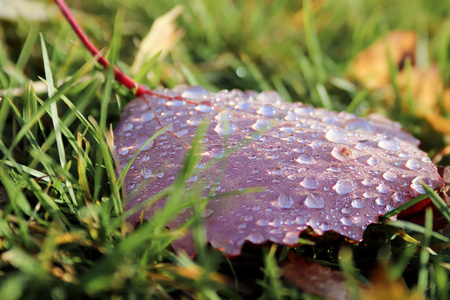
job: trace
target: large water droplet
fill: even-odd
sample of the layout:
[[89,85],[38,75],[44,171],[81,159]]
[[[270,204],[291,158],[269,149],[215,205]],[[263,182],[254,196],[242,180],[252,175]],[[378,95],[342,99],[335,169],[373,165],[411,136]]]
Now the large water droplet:
[[178,100],[174,99],[175,100],[165,102],[165,105],[168,106],[177,107],[181,107],[185,105],[186,103],[186,102],[182,100]]
[[177,135],[175,136],[181,137],[185,135],[189,132],[188,129],[184,128],[185,129],[182,129],[174,134]]
[[346,162],[350,160],[352,155],[352,152],[350,148],[346,146],[342,146],[344,147],[334,147],[331,153],[332,156],[336,159],[343,162]]
[[320,195],[316,194],[311,194],[307,196],[304,202],[304,203],[307,207],[312,208],[319,209],[324,207],[325,206],[325,202],[323,198]]
[[261,233],[257,232],[253,232],[247,236],[247,240],[254,244],[260,244],[264,242],[265,240],[264,236]]
[[149,169],[144,167],[145,168],[141,169],[141,172],[140,172],[143,178],[147,179],[151,177],[152,173],[153,172]]
[[273,105],[267,104],[262,106],[255,112],[258,114],[267,117],[275,117],[277,114],[277,110]]
[[282,100],[278,92],[272,90],[268,90],[261,93],[257,96],[257,100],[259,101],[266,102],[277,102]]
[[281,131],[285,133],[292,133],[294,132],[294,128],[291,126],[282,126],[281,128],[280,126],[280,131]]
[[199,111],[200,112],[206,113],[214,111],[214,109],[211,105],[203,104],[199,104],[195,106],[195,110]]
[[233,123],[229,122],[224,122],[226,123],[219,123],[214,129],[215,132],[222,136],[226,136],[231,134],[235,132],[237,128]]
[[388,171],[383,174],[383,178],[387,180],[392,182],[396,180],[397,179],[397,175],[393,172],[392,171]]
[[181,95],[183,98],[192,99],[204,99],[208,94],[208,93],[203,87],[197,86],[193,86],[195,87],[190,87],[183,91]]
[[351,204],[353,207],[359,209],[364,207],[366,203],[363,199],[356,199],[352,201]]
[[214,146],[211,150],[210,152],[212,157],[216,159],[218,159],[222,158],[225,154],[225,150],[220,146]]
[[308,165],[314,164],[315,162],[312,156],[308,154],[300,154],[300,155],[296,160],[298,163]]
[[131,131],[133,128],[133,123],[127,123],[121,128],[125,131]]
[[417,159],[411,158],[413,159],[409,159],[406,163],[406,167],[411,170],[418,170],[420,167],[420,163]]
[[260,130],[267,129],[269,128],[271,124],[271,120],[263,119],[259,119],[250,127],[253,128],[253,129],[258,131]]
[[380,206],[384,206],[386,203],[384,199],[380,197],[378,197],[375,201],[376,204]]
[[259,227],[260,226],[264,227],[269,225],[269,221],[266,219],[260,219],[256,221],[256,223]]
[[334,190],[340,195],[342,195],[347,194],[355,190],[356,186],[354,182],[350,179],[341,179],[337,181],[337,182],[333,187]]
[[153,120],[155,116],[153,112],[152,111],[148,111],[141,114],[141,121],[143,122],[147,122]]
[[421,194],[425,194],[426,192],[426,191],[423,187],[421,183],[423,180],[423,178],[419,176],[412,180],[411,187],[416,191]]
[[281,218],[277,218],[275,219],[271,222],[268,224],[271,226],[277,228],[281,227],[283,224],[283,220]]
[[286,245],[290,245],[290,246],[294,245],[298,243],[298,232],[292,231],[290,231],[286,233],[283,239],[283,241]]
[[235,106],[234,108],[238,110],[241,110],[246,111],[250,109],[250,103],[249,103],[246,101],[239,100],[241,101],[236,105]]
[[392,198],[397,202],[401,203],[410,200],[410,198],[406,193],[402,192],[395,192]]
[[367,161],[367,163],[371,166],[376,166],[378,165],[380,161],[377,157],[372,155]]
[[299,119],[299,115],[298,115],[295,113],[291,111],[288,111],[287,115],[284,118],[284,120],[289,121],[297,121]]
[[326,132],[325,137],[328,140],[332,142],[339,143],[347,143],[348,141],[348,137],[346,131],[340,128],[334,127],[333,127]]
[[343,225],[347,226],[351,226],[353,223],[351,218],[349,217],[344,217],[340,219],[340,221]]
[[357,131],[368,132],[372,132],[373,130],[373,128],[371,124],[367,121],[363,119],[359,118],[355,118],[355,119],[348,120],[345,124],[345,128],[348,130]]
[[300,181],[300,185],[307,189],[316,189],[319,185],[319,184],[318,180],[314,177],[305,177],[301,183]]
[[384,183],[379,184],[376,188],[378,192],[379,191],[381,193],[388,193],[389,191],[389,186]]
[[400,145],[398,141],[394,138],[386,138],[388,139],[384,139],[378,142],[378,147],[379,147],[386,150],[393,151],[399,151],[400,149]]
[[288,209],[292,208],[292,207],[294,203],[292,196],[284,194],[280,194],[280,195],[277,200],[278,204],[279,207],[281,208]]
[[197,117],[192,117],[186,121],[188,125],[195,126],[199,126],[201,124],[202,120],[201,118]]
[[301,116],[308,116],[312,115],[313,111],[314,111],[312,107],[308,106],[302,106],[294,109],[294,113]]

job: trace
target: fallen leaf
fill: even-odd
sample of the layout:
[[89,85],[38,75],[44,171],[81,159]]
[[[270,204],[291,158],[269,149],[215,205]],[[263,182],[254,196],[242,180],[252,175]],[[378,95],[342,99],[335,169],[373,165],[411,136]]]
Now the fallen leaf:
[[52,5],[51,6],[47,4],[36,1],[18,0],[4,0],[0,2],[0,19],[8,20],[12,21],[16,21],[20,19],[24,19],[30,21],[44,22],[55,16],[59,13],[56,7]]
[[161,52],[159,59],[164,58],[176,43],[180,40],[184,33],[182,29],[177,29],[176,20],[181,14],[183,11],[183,7],[179,5],[155,20],[149,32],[142,41],[136,54],[136,57],[131,67],[131,71],[133,74],[137,74],[143,65],[159,52]]
[[350,68],[350,72],[352,76],[366,87],[370,89],[380,89],[390,84],[390,80],[389,61],[391,60],[393,64],[397,65],[399,69],[403,69],[406,58],[410,58],[413,63],[415,59],[415,49],[417,41],[417,33],[410,31],[393,31],[385,37],[380,39],[374,43],[365,50],[359,53],[354,60]]
[[388,299],[405,300],[420,300],[425,299],[422,294],[415,292],[410,292],[402,281],[396,280],[392,280],[387,273],[385,267],[379,266],[374,271],[371,277],[370,284],[367,289],[361,291],[361,299],[370,300]]
[[[329,267],[321,265],[315,262],[308,261],[308,258],[298,256],[293,252],[288,253],[288,262],[282,266],[282,273],[284,277],[294,284],[302,289],[306,293],[322,297],[336,300],[349,299],[347,291],[345,279],[343,274],[341,271],[333,270]],[[363,284],[361,284],[361,288],[364,288]]]

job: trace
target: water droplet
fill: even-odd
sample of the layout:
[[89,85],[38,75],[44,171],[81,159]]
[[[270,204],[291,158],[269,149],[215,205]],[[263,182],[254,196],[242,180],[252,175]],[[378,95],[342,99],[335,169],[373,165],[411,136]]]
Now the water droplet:
[[422,162],[427,163],[431,163],[431,159],[428,157],[424,157],[420,160],[422,160]]
[[300,155],[296,160],[298,163],[308,165],[314,164],[315,162],[312,156],[308,154],[300,154]]
[[350,160],[352,155],[352,152],[350,148],[346,146],[342,146],[344,147],[334,147],[331,153],[332,156],[336,159],[343,162],[346,162]]
[[198,176],[196,175],[192,176],[189,178],[189,181],[193,183],[197,181],[198,180]]
[[394,138],[386,138],[388,139],[384,139],[378,142],[378,147],[386,150],[393,151],[399,151],[400,149],[400,145],[398,141]]
[[212,157],[216,159],[218,159],[222,158],[225,154],[225,150],[220,146],[216,146],[212,148],[210,152]]
[[126,131],[131,131],[133,128],[133,123],[127,123],[123,126],[123,130]]
[[147,168],[143,168],[142,170],[141,168],[141,174],[143,178],[147,179],[151,177],[152,173],[152,171],[151,170]]
[[297,180],[295,179],[297,178],[296,175],[291,174],[287,176],[287,179],[291,181]]
[[307,221],[306,218],[305,218],[301,216],[297,216],[295,220],[295,223],[298,225],[305,225]]
[[193,117],[191,118],[186,121],[188,125],[195,126],[199,126],[201,124],[202,120],[202,119],[197,117]]
[[389,186],[384,183],[379,184],[376,188],[376,190],[380,192],[381,193],[388,193],[389,191]]
[[419,176],[412,180],[411,187],[416,191],[421,194],[425,194],[426,192],[426,191],[422,185],[421,183],[423,180],[423,178]]
[[270,172],[271,176],[272,175],[278,176],[283,174],[283,170],[282,172],[281,168],[277,168],[271,171]]
[[247,236],[247,240],[254,244],[260,244],[264,242],[265,240],[264,236],[261,233],[257,232],[253,232]]
[[212,209],[206,208],[205,208],[202,213],[202,217],[205,218],[206,218],[212,215],[213,211]]
[[291,111],[288,111],[287,115],[284,118],[284,120],[289,121],[297,121],[299,119],[299,115],[298,115],[295,113]]
[[353,223],[351,218],[349,217],[344,217],[340,219],[340,221],[343,225],[347,226],[351,226]]
[[185,101],[181,100],[173,99],[175,100],[165,102],[165,105],[168,106],[177,107],[181,107],[185,105],[186,103]]
[[356,199],[352,201],[351,204],[353,207],[359,209],[364,207],[366,203],[363,199]]
[[402,192],[395,192],[393,196],[393,199],[397,202],[402,203],[400,202],[405,202],[409,200],[410,200],[410,198],[406,193]]
[[307,196],[304,202],[305,205],[310,208],[314,208],[319,209],[324,207],[325,206],[325,202],[323,198],[320,195],[316,194],[311,194]]
[[242,230],[246,228],[247,226],[247,224],[246,223],[242,223],[238,225],[238,229]]
[[372,155],[367,161],[367,163],[371,166],[376,166],[378,165],[380,161],[377,157]]
[[312,141],[309,145],[311,148],[315,150],[322,146],[322,142],[318,140],[313,140],[315,141]]
[[347,143],[348,141],[348,137],[346,131],[340,128],[334,127],[333,127],[326,132],[325,137],[328,140],[332,142],[339,143]]
[[378,197],[375,201],[376,204],[380,206],[384,206],[386,203],[383,198]]
[[406,167],[411,170],[418,170],[420,167],[420,163],[417,159],[411,158],[413,159],[409,159],[406,163]]
[[271,122],[271,120],[263,119],[259,119],[250,127],[257,131],[270,128]]
[[277,200],[278,206],[281,208],[287,209],[291,209],[294,203],[292,196],[284,194],[280,194]]
[[274,219],[272,222],[269,223],[270,226],[277,228],[282,226],[283,224],[283,220],[279,218]]
[[127,147],[123,147],[118,150],[118,151],[120,155],[125,156],[129,153],[129,148]]
[[347,215],[348,214],[352,213],[351,212],[350,208],[348,207],[343,207],[341,210],[342,213]]
[[342,195],[347,194],[355,190],[356,186],[354,182],[350,179],[341,179],[337,181],[337,182],[333,187],[334,190],[340,195]]
[[286,233],[283,239],[283,243],[285,243],[287,245],[294,245],[298,243],[298,232],[292,231],[290,231]]
[[364,186],[371,186],[373,184],[371,179],[367,177],[361,182]]
[[280,131],[287,133],[292,133],[294,132],[294,128],[290,126],[282,126],[281,128],[280,126]]
[[155,116],[153,112],[152,111],[148,111],[144,113],[141,116],[141,121],[143,122],[147,122],[153,120]]
[[258,114],[267,117],[275,117],[277,114],[277,110],[273,105],[267,104],[262,106],[255,112]]
[[378,193],[368,190],[370,191],[366,191],[363,193],[363,197],[369,199],[369,198],[373,198],[377,196],[378,194]]
[[387,180],[392,182],[396,180],[397,179],[397,175],[393,172],[392,171],[388,171],[383,174],[383,178]]
[[178,137],[180,137],[185,135],[189,132],[188,129],[184,128],[174,134]]
[[256,221],[256,223],[259,227],[260,226],[264,227],[269,225],[269,221],[266,219],[260,219]]
[[237,104],[237,106],[236,104],[234,108],[238,110],[246,111],[250,109],[250,103],[241,100],[242,101]]
[[318,180],[314,177],[305,177],[301,183],[300,181],[300,185],[307,189],[316,189],[319,185],[319,184]]
[[261,93],[257,96],[257,100],[259,101],[266,102],[274,102],[281,101],[281,98],[277,91],[269,90]]
[[399,152],[398,157],[402,158],[406,158],[404,159],[409,158],[411,157],[411,154],[409,153],[400,153]]
[[203,103],[196,105],[195,110],[196,110],[200,112],[206,113],[214,111],[214,108],[212,106],[205,104],[201,104]]
[[155,175],[159,178],[162,178],[164,175],[164,173],[162,172],[160,172]]
[[371,124],[367,121],[363,119],[359,118],[355,118],[355,119],[348,120],[345,124],[345,128],[348,130],[354,131],[371,132],[373,131],[373,128]]
[[208,94],[208,93],[203,87],[197,86],[193,86],[195,87],[190,87],[183,91],[181,95],[183,98],[192,99],[204,99]]
[[304,116],[308,116],[312,115],[313,111],[314,111],[312,107],[308,106],[302,106],[294,109],[294,113],[296,113],[298,115]]
[[368,148],[368,146],[366,142],[358,142],[355,146],[356,151],[357,150],[364,151]]
[[219,123],[214,129],[215,132],[222,136],[226,136],[231,134],[235,132],[237,128],[233,123],[229,122],[224,122],[226,123]]
[[253,220],[253,216],[249,215],[247,215],[243,217],[243,220],[247,222],[252,221]]

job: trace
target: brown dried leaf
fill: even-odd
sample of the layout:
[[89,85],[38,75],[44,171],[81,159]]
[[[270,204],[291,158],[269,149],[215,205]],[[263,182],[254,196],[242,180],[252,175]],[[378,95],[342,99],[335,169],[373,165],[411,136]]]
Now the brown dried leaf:
[[338,300],[349,299],[344,276],[341,271],[333,270],[329,267],[321,265],[315,262],[310,262],[307,258],[298,256],[291,251],[288,255],[288,262],[282,266],[282,272],[284,277],[300,288],[306,293],[326,298]]
[[415,58],[415,49],[417,41],[417,33],[410,31],[393,31],[385,37],[375,42],[365,50],[358,54],[350,68],[350,72],[355,79],[360,82],[366,87],[370,89],[380,89],[390,84],[389,59],[401,69],[403,66],[405,59],[409,57],[413,62]]
[[405,300],[420,300],[425,299],[422,294],[417,293],[413,293],[409,292],[407,288],[403,282],[396,280],[392,280],[388,275],[384,267],[378,267],[374,272],[371,277],[371,283],[367,289],[360,291],[362,292],[361,299],[370,300],[388,299]]
[[183,7],[179,5],[155,20],[149,32],[142,41],[139,48],[134,61],[131,67],[132,74],[137,74],[143,65],[156,54],[161,51],[160,59],[164,58],[172,48],[180,39],[184,33],[181,29],[177,29],[175,20],[180,16],[183,11]]

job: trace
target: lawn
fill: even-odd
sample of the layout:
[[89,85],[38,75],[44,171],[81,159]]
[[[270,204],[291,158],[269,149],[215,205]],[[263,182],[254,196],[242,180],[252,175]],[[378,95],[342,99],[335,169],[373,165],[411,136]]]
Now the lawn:
[[[362,242],[355,244],[331,232],[317,238],[303,232],[298,247],[293,248],[267,243],[263,245],[246,244],[239,257],[229,258],[204,242],[200,225],[194,226],[198,255],[194,257],[174,253],[169,245],[184,231],[169,231],[164,228],[171,216],[162,217],[156,222],[145,222],[135,229],[125,222],[125,193],[116,172],[110,130],[117,126],[123,107],[136,96],[116,81],[113,72],[104,69],[83,46],[53,1],[0,0],[0,299],[256,299],[318,299],[322,297],[360,299],[449,299],[450,250],[448,229],[433,231],[432,210],[424,212],[425,223],[420,225],[403,220],[382,222],[369,226]],[[276,90],[286,102],[300,102],[332,110],[349,112],[364,117],[372,113],[379,113],[402,124],[403,129],[422,141],[420,146],[436,165],[444,167],[450,163],[450,1],[402,0],[293,1],[239,0],[141,1],[137,0],[83,1],[67,0],[78,22],[110,61],[139,82],[153,89],[172,88],[180,84],[199,85],[212,92],[228,89],[264,91]],[[374,49],[376,56],[369,56],[365,49],[392,33],[399,35],[390,45],[394,54],[386,56],[386,44]],[[378,71],[375,78],[366,78],[363,71],[375,69],[384,62],[387,70]],[[440,206],[444,219],[450,216],[448,207]],[[184,186],[175,187],[181,200]],[[307,277],[323,278],[323,285]]]

